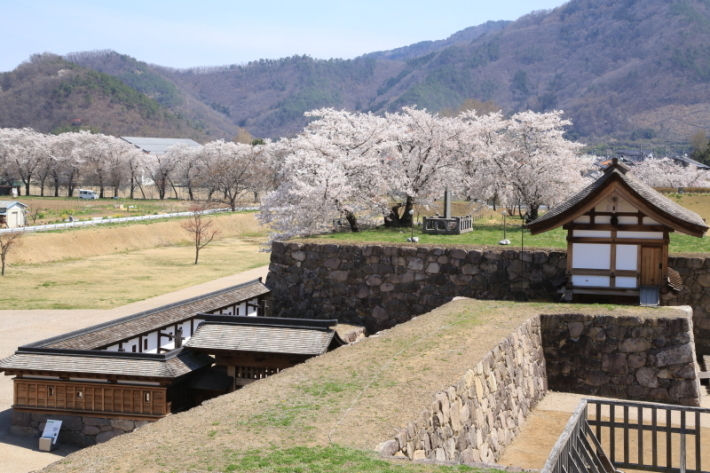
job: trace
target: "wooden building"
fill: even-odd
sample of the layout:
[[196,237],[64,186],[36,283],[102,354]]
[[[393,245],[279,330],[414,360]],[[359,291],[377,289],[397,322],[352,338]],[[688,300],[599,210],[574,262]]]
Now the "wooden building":
[[281,318],[261,317],[252,319],[205,315],[203,322],[193,336],[185,345],[190,350],[215,357],[217,370],[223,368],[233,384],[228,387],[230,391],[277,373],[283,369],[291,367],[346,344],[331,327],[337,325],[337,320],[288,319]]
[[561,226],[568,231],[567,276],[565,287],[560,291],[566,301],[578,296],[592,295],[594,300],[599,300],[599,295],[616,302],[620,298],[638,300],[644,305],[659,305],[659,291],[666,290],[670,279],[677,279],[678,275],[668,265],[669,233],[675,231],[701,238],[709,228],[701,217],[667,198],[628,173],[628,167],[614,159],[602,176],[575,196],[544,214],[527,225],[533,235],[545,232]]
[[190,378],[204,372],[214,364],[214,359],[206,354],[185,349],[183,345],[188,341],[209,314],[221,314],[225,317],[254,320],[263,315],[269,291],[259,279],[235,286],[98,325],[19,347],[15,354],[0,361],[0,371],[14,377],[13,410],[26,412],[136,420],[156,420],[170,413],[191,407]]

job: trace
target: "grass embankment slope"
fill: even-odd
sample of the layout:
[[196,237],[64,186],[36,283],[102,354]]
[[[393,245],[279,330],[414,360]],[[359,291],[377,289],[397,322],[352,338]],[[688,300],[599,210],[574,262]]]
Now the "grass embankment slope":
[[116,225],[24,235],[21,246],[9,256],[9,267],[1,280],[3,292],[0,298],[0,309],[109,309],[268,264],[269,255],[260,251],[259,244],[265,240],[267,231],[256,221],[254,212],[233,214],[220,214],[210,217],[221,233],[215,241],[201,251],[199,265],[194,265],[194,249],[188,232],[181,227],[185,219]]
[[533,314],[559,312],[655,315],[677,314],[671,309],[652,310],[632,307],[574,305],[466,300],[459,300],[353,345],[343,347],[181,414],[173,415],[130,434],[79,452],[46,468],[53,473],[107,471],[134,472],[188,472],[226,471],[266,472],[367,471],[452,471],[448,468],[425,465],[394,466],[388,463],[374,461],[373,450],[378,444],[393,437],[396,429],[415,419],[433,399],[433,394],[455,382],[501,340]]
[[[414,227],[414,236],[419,237],[419,245],[469,245],[482,246],[493,245],[498,246],[498,242],[503,239],[504,233],[503,219],[500,213],[487,210],[480,214],[480,218],[475,221],[472,232],[459,235],[426,235],[421,232],[421,227]],[[567,249],[566,239],[567,231],[560,228],[534,236],[527,230],[523,237],[522,220],[517,216],[507,216],[504,235],[511,241],[510,247],[520,249],[523,243],[525,248]],[[315,238],[343,242],[366,243],[364,242],[402,243],[412,234],[409,228],[394,229],[382,227],[363,231],[359,233],[342,232],[318,236]],[[699,238],[677,233],[670,233],[669,252],[675,254],[694,254],[710,252],[710,237]],[[710,221],[710,194],[672,194],[667,197]],[[452,209],[454,215],[466,215],[467,206],[463,203],[456,203]],[[435,213],[422,211],[422,215]]]

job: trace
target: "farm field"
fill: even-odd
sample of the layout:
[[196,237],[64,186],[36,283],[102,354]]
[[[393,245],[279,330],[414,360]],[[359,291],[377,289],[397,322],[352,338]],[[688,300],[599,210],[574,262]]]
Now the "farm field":
[[[461,235],[426,235],[421,233],[421,227],[414,227],[414,236],[419,237],[419,245],[497,245],[504,235],[503,219],[499,212],[487,210],[479,214],[479,219],[475,220],[472,232]],[[508,216],[506,220],[506,238],[511,241],[510,247],[520,249],[523,242],[526,248],[549,248],[566,249],[567,245],[566,238],[567,232],[561,228],[541,234],[533,236],[527,231],[522,236],[521,219],[517,216]],[[316,236],[314,238],[344,242],[348,241],[360,243],[367,242],[404,243],[411,234],[411,228],[400,228],[396,229],[379,227],[356,233],[347,231]],[[702,239],[671,232],[670,252],[677,254],[710,253],[710,237],[706,236]],[[687,208],[697,213],[710,222],[710,194],[672,194],[668,197]],[[455,204],[452,209],[453,215],[466,215],[457,209]],[[428,215],[436,212],[421,213]],[[465,208],[460,202],[461,210]]]
[[[462,466],[444,467],[435,465],[388,462],[377,458],[373,450],[379,443],[393,438],[397,430],[418,417],[422,408],[431,402],[433,394],[455,383],[493,347],[533,314],[569,312],[573,307],[566,304],[520,303],[497,301],[459,300],[352,345],[343,347],[250,385],[238,391],[213,399],[201,406],[148,425],[133,433],[76,453],[48,467],[48,472],[129,471],[152,473],[173,471],[178,472],[236,471],[245,472],[331,472],[436,472],[481,471]],[[597,314],[602,310],[615,315],[640,315],[650,310],[645,308],[575,304],[575,313]],[[675,309],[654,309],[656,316],[675,314]]]

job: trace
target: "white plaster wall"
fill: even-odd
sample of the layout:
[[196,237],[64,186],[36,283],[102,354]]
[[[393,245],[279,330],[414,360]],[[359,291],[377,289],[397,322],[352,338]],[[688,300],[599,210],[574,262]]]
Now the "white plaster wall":
[[578,269],[610,269],[611,244],[605,244],[573,243],[573,258],[572,267]]

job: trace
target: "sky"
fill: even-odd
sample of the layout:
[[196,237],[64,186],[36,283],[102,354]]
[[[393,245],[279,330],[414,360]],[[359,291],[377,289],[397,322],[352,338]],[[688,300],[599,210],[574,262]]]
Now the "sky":
[[353,58],[365,53],[391,49],[422,41],[443,39],[462,29],[492,20],[514,20],[532,11],[555,8],[567,2],[560,0],[440,0],[423,2],[414,0],[361,0],[355,1],[329,0],[263,0],[246,2],[242,0],[203,0],[199,1],[163,0],[0,0],[0,71],[11,70],[35,53],[50,52],[63,55],[71,52],[110,49],[150,63],[179,68],[246,63],[254,60],[306,54],[315,58]]

